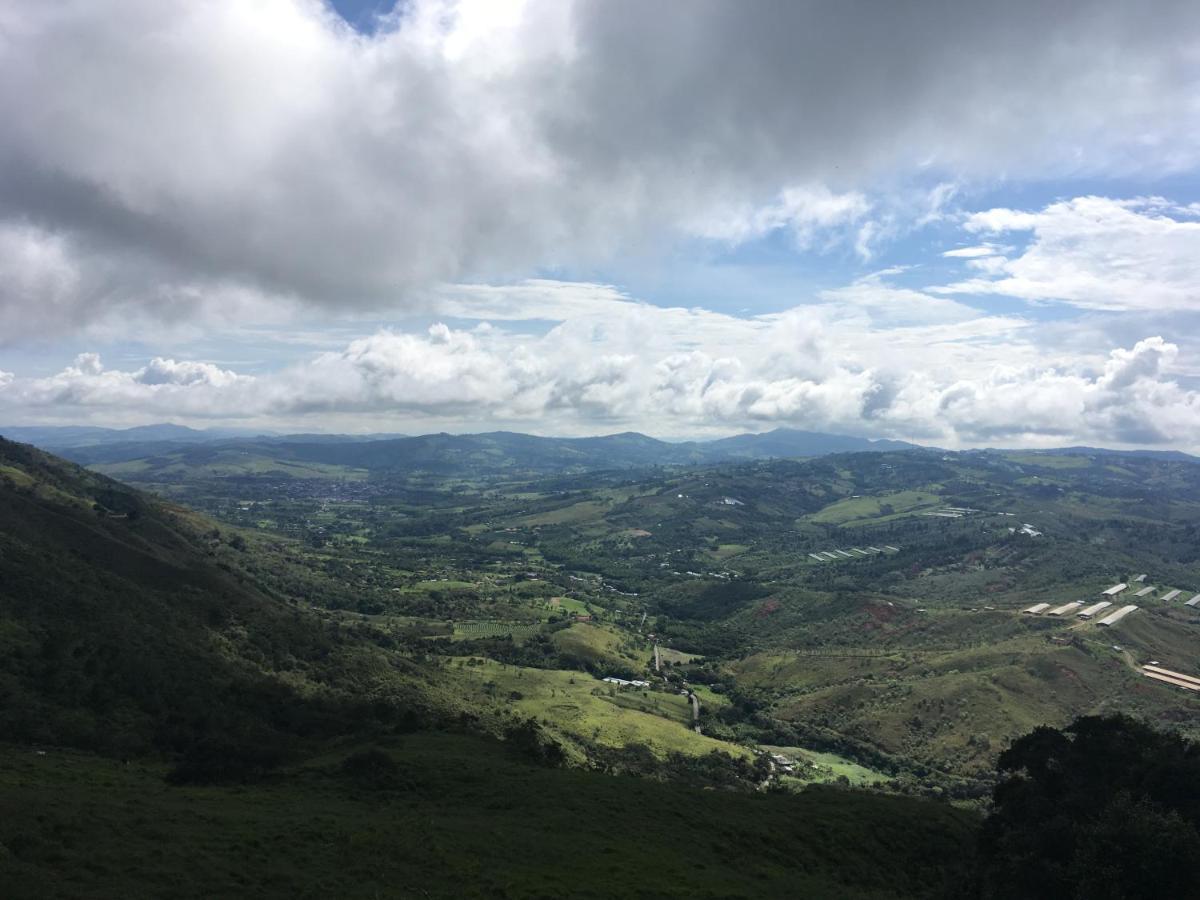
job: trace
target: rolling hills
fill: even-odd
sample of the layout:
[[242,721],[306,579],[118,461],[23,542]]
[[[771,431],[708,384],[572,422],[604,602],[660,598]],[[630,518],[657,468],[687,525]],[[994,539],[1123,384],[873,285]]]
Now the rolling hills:
[[[0,440],[0,880],[11,897],[202,896],[374,896],[417,891],[420,896],[635,896],[742,897],[804,894],[872,898],[948,895],[968,878],[977,815],[938,803],[829,788],[801,793],[748,791],[757,770],[710,749],[722,742],[691,732],[668,691],[641,698],[589,689],[586,667],[625,657],[627,643],[604,621],[551,645],[582,668],[560,672],[480,658],[472,637],[456,648],[408,634],[418,620],[346,615],[299,600],[291,590],[352,602],[354,590],[329,556],[300,558],[293,541],[230,528],[24,445]],[[599,711],[615,726],[616,743],[586,733]],[[654,747],[645,722],[653,722],[681,751]],[[558,710],[565,705],[581,711],[587,724],[574,732]]]
[[[15,437],[36,443],[82,464],[109,467],[115,474],[146,480],[163,467],[195,467],[205,464],[238,467],[247,472],[286,471],[288,466],[340,467],[381,476],[425,473],[440,477],[548,474],[703,464],[727,460],[814,456],[837,452],[908,449],[913,444],[784,429],[703,442],[666,442],[635,433],[579,438],[554,438],[507,432],[467,435],[433,434],[414,437],[337,435],[238,436],[164,425],[123,430],[31,428],[11,429]],[[138,460],[137,466],[121,466]]]

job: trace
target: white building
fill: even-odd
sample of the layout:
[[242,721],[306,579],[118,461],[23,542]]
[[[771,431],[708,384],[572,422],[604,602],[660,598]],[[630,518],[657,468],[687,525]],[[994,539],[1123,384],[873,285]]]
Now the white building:
[[1098,621],[1097,625],[1104,626],[1111,626],[1115,624],[1130,613],[1138,609],[1137,605],[1128,605],[1121,608],[1102,619]]
[[1073,601],[1051,610],[1046,614],[1057,616],[1066,614],[1078,611],[1083,605],[1082,601]]

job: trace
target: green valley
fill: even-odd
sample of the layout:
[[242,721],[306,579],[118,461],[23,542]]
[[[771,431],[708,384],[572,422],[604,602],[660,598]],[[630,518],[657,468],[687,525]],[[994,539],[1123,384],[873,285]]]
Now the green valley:
[[[23,445],[0,443],[0,574],[4,575],[2,653],[5,830],[0,835],[12,873],[65,896],[98,896],[130,886],[130,868],[146,868],[146,884],[186,869],[195,892],[302,894],[328,843],[388,861],[323,876],[321,891],[369,897],[383,879],[429,896],[543,896],[608,896],[564,889],[564,874],[580,854],[650,896],[746,896],[800,890],[851,897],[955,896],[950,884],[965,884],[980,816],[989,811],[1002,752],[1025,733],[1092,715],[1129,714],[1183,738],[1200,736],[1200,693],[1145,676],[1145,663],[1196,676],[1200,610],[1184,603],[1199,591],[1200,464],[1138,457],[902,451],[635,469],[446,477],[326,464],[300,471],[179,462],[163,467],[129,461],[95,466],[157,490],[156,498]],[[720,854],[750,842],[763,852],[743,881],[688,866],[690,843]],[[216,828],[256,837],[274,867],[240,876],[233,847],[216,845]],[[1110,627],[1076,614],[1115,583],[1138,609]],[[889,881],[871,866],[845,881],[848,844],[910,872],[909,881]],[[207,863],[148,856],[150,838],[202,845]],[[607,811],[582,831],[553,823],[590,802]],[[930,831],[906,841],[883,836],[914,816]],[[20,810],[51,792],[61,798],[34,824]],[[816,847],[803,830],[833,815],[839,823]],[[916,866],[917,844],[946,849]],[[83,863],[83,848],[96,845],[107,862]],[[471,830],[461,818],[477,808],[489,811]],[[111,797],[129,811],[95,813]],[[466,870],[447,864],[458,853],[474,860]],[[270,833],[297,831],[285,850]]]

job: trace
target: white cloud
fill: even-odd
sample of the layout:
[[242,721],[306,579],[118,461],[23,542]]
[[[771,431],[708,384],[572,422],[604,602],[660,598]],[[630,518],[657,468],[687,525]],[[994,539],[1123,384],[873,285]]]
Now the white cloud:
[[757,208],[745,204],[709,210],[705,219],[688,225],[688,230],[702,237],[739,244],[760,238],[772,232],[784,229],[789,230],[798,248],[809,249],[823,237],[827,243],[834,239],[837,232],[843,231],[861,220],[871,210],[871,204],[863,194],[857,191],[835,193],[823,185],[794,186],[783,190],[775,201]]
[[605,286],[537,282],[505,288],[464,287],[467,298],[503,310],[508,292],[518,298],[543,297],[542,315],[570,306],[565,296],[578,292],[582,313],[559,320],[545,332],[529,332],[518,322],[457,328],[438,323],[423,331],[381,330],[299,364],[252,377],[206,362],[156,358],[140,368],[108,369],[95,354],[83,354],[54,376],[0,378],[0,421],[96,420],[101,421],[213,420],[306,430],[316,423],[370,431],[508,426],[544,432],[573,433],[632,428],[663,436],[724,433],[779,425],[922,440],[946,446],[1001,444],[1042,445],[1082,442],[1109,445],[1144,444],[1200,449],[1200,395],[1179,382],[1176,344],[1155,336],[1115,350],[1060,353],[1052,364],[1038,342],[1039,330],[1026,320],[978,314],[942,298],[894,287],[880,272],[849,286],[823,303],[746,319],[703,310],[665,309],[640,304]]
[[862,277],[848,286],[821,292],[820,298],[829,303],[837,304],[844,308],[856,308],[869,311],[873,320],[895,325],[952,321],[962,321],[979,317],[978,310],[947,298],[915,290],[891,286],[884,281],[884,276],[898,273],[886,270]]
[[[1200,224],[1159,197],[1121,200],[1091,196],[1053,203],[1037,213],[999,208],[969,215],[964,226],[972,233],[995,235],[1029,232],[1029,245],[1015,255],[990,255],[968,261],[982,276],[935,288],[933,292],[967,294],[1000,294],[1037,302],[1060,302],[1083,308],[1102,310],[1191,310],[1200,306]],[[968,255],[953,250],[945,255]]]
[[[86,324],[162,318],[174,323],[302,300],[331,307],[416,308],[441,281],[507,281],[539,269],[594,264],[628,251],[667,246],[696,222],[725,237],[790,227],[803,245],[820,249],[826,229],[850,229],[858,253],[868,259],[894,224],[864,217],[868,186],[916,175],[970,177],[1183,171],[1200,161],[1194,40],[1200,12],[1194,3],[1165,0],[1152,16],[1121,2],[970,4],[771,4],[746,7],[710,0],[680,6],[600,0],[531,0],[525,3],[413,0],[372,38],[356,34],[317,0],[175,4],[151,0],[0,2],[0,273],[0,341],[66,333]],[[930,197],[924,216],[939,218],[952,187]],[[724,223],[715,214],[748,203]]]
[[236,374],[208,363],[187,361],[178,361],[155,357],[146,366],[134,373],[134,380],[143,385],[181,385],[186,386],[205,385],[221,387],[237,384],[242,378]]
[[260,401],[248,396],[246,389],[255,385],[255,379],[205,363],[156,358],[143,367],[128,371],[106,369],[97,353],[83,353],[59,373],[43,378],[12,378],[7,381],[0,380],[0,409],[37,410],[51,415],[83,413],[84,418],[111,416],[149,416],[157,421],[164,417],[212,417],[239,418]]
[[976,258],[994,255],[997,251],[994,245],[988,244],[964,247],[946,251],[942,253],[942,257],[957,258]]
[[1132,349],[1114,349],[1098,376],[1056,368],[995,368],[983,378],[963,380],[940,391],[937,398],[940,414],[957,433],[972,441],[1015,441],[1054,444],[1077,440],[1095,440],[1134,444],[1179,443],[1194,450],[1200,442],[1200,396],[1165,376],[1164,370],[1177,353],[1177,348],[1158,336],[1139,341]]

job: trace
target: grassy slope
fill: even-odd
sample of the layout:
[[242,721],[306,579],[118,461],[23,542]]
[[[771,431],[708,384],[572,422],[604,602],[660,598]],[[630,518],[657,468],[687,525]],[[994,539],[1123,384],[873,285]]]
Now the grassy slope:
[[213,535],[212,523],[29,448],[0,441],[0,463],[21,470],[29,481],[0,478],[0,701],[0,729],[12,737],[125,753],[183,749],[199,735],[215,730],[256,740],[271,735],[336,731],[352,703],[378,700],[391,710],[422,705],[430,686],[420,668],[402,659],[385,665],[379,649],[313,619],[263,593],[237,566],[242,553]]
[[[905,756],[957,772],[984,774],[992,769],[995,753],[1012,739],[1041,724],[1062,726],[1079,714],[1130,711],[1164,723],[1193,721],[1200,708],[1200,699],[1184,691],[1151,683],[1132,669],[1123,654],[1112,650],[1110,644],[1160,650],[1152,656],[1143,648],[1138,657],[1180,660],[1195,644],[1195,630],[1168,623],[1164,617],[1145,614],[1110,630],[1068,623],[1041,634],[1042,623],[1023,620],[1031,632],[1004,641],[948,651],[898,652],[870,659],[826,658],[773,652],[755,655],[732,665],[741,684],[769,692],[774,699],[773,712],[785,720],[816,722],[873,745],[890,754]],[[1077,638],[1079,645],[1061,646],[1048,643],[1046,633]]]
[[[942,503],[938,494],[928,491],[908,490],[876,496],[853,497],[830,504],[808,518],[810,521],[824,524],[847,525],[886,521],[895,516],[912,513],[916,511],[935,508]],[[884,511],[883,507],[891,507],[891,512]]]
[[552,638],[553,643],[561,650],[581,659],[610,664],[620,667],[645,668],[652,652],[648,642],[615,632],[611,628],[580,622],[555,633]]
[[490,703],[545,722],[570,747],[573,741],[587,741],[609,747],[622,747],[632,743],[644,744],[660,757],[672,752],[698,756],[716,750],[736,756],[748,755],[744,747],[695,733],[690,727],[690,705],[686,698],[677,694],[619,689],[582,672],[523,668],[486,660],[475,666],[452,666],[447,675],[455,679],[457,691],[486,710]]
[[158,769],[53,751],[44,756],[0,746],[0,876],[8,898],[154,896],[599,898],[620,897],[742,898],[772,896],[862,898],[938,896],[945,873],[958,882],[971,855],[976,818],[946,805],[819,788],[795,796],[726,794],[646,781],[536,768],[509,759],[491,742],[455,734],[412,734],[388,751],[401,766],[401,787],[384,790],[356,784],[335,773],[339,753],[251,787],[171,788],[162,783]]

